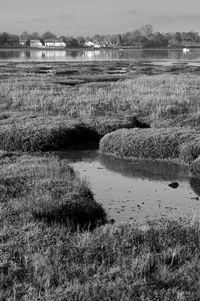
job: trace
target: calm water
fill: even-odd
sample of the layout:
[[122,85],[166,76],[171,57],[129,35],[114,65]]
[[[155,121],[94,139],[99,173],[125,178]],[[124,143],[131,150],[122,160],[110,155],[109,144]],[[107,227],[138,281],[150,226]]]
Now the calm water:
[[[200,179],[191,176],[188,167],[169,162],[140,160],[134,162],[129,160],[123,160],[103,155],[94,150],[90,151],[76,151],[56,152],[55,154],[62,159],[67,159],[76,172],[78,172],[81,178],[85,178],[89,184],[95,196],[95,199],[102,204],[110,218],[114,218],[117,221],[126,221],[133,220],[142,221],[145,219],[152,219],[166,216],[169,217],[185,216],[189,214],[192,216],[199,216],[200,210]],[[180,184],[175,190],[167,185],[175,181]]]
[[80,50],[76,51],[60,50],[22,50],[0,50],[0,60],[14,61],[77,61],[110,60],[156,60],[179,61],[200,61],[200,49],[191,49],[191,51],[187,53],[183,53],[182,49],[173,50],[169,49],[157,50],[149,50],[145,49],[131,50],[126,49],[122,50],[113,49],[91,50]]

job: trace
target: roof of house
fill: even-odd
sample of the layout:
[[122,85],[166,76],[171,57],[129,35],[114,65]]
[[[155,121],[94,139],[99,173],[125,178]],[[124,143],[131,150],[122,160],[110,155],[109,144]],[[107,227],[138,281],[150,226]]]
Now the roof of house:
[[50,43],[65,43],[61,40],[52,39],[48,39],[46,40],[45,41],[45,42]]
[[32,40],[31,38],[30,42],[41,43],[41,41],[39,40]]

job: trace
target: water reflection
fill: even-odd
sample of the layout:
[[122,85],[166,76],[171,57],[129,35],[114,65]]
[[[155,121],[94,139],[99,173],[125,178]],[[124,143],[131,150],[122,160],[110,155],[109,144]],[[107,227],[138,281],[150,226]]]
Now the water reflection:
[[107,60],[157,60],[180,61],[192,61],[200,59],[200,49],[193,49],[189,52],[185,53],[180,49],[122,49],[115,49],[81,50],[70,50],[66,49],[60,50],[48,50],[44,49],[40,50],[29,50],[31,49],[23,50],[0,50],[0,60],[26,60],[43,61],[47,60],[56,61],[76,61]]
[[114,171],[126,177],[136,177],[147,178],[161,181],[164,180],[169,180],[173,181],[178,180],[188,179],[189,167],[181,165],[172,162],[166,161],[159,161],[143,160],[145,159],[133,161],[126,159],[126,160],[108,156],[100,155],[99,158],[100,163],[108,170]]
[[4,60],[8,60],[14,58],[19,59],[20,57],[20,52],[18,51],[0,51],[0,59]]
[[[77,58],[80,54],[80,52],[78,51],[70,51],[69,55],[74,58]],[[66,53],[65,54],[66,56]]]
[[[82,178],[86,178],[94,194],[96,200],[102,204],[106,210],[109,217],[113,218],[117,221],[140,220],[156,218],[167,216],[168,218],[191,215],[200,215],[200,204],[197,195],[200,195],[200,179],[190,177],[189,168],[186,166],[181,166],[171,162],[143,160],[132,161],[115,158],[108,156],[100,155],[97,151],[91,150],[83,151],[77,151],[55,152],[62,159],[67,159],[69,163],[79,175]],[[176,180],[179,184],[178,189],[173,189],[167,185]]]

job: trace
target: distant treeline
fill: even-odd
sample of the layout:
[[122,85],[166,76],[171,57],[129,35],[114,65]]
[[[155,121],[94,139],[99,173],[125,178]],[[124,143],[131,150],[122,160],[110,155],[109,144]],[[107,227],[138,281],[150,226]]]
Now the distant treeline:
[[101,35],[97,34],[93,36],[89,37],[90,36],[85,37],[81,36],[76,37],[72,36],[58,36],[53,33],[49,31],[42,34],[35,32],[31,34],[27,32],[24,32],[20,35],[14,35],[6,32],[0,33],[0,47],[20,46],[20,41],[26,41],[25,46],[30,46],[30,40],[39,40],[44,46],[45,40],[57,40],[65,42],[66,47],[82,47],[87,46],[89,41],[97,43],[101,45],[132,47],[139,47],[143,48],[154,47],[179,47],[192,46],[190,47],[200,46],[200,36],[198,32],[190,31],[188,32],[162,33],[158,31],[153,32],[153,27],[150,25],[145,25],[140,28],[132,31],[121,34],[105,35]]

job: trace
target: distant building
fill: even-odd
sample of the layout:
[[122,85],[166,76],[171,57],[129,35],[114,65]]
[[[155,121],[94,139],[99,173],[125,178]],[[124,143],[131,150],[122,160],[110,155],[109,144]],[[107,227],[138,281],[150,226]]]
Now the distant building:
[[24,47],[26,47],[26,44],[27,40],[19,40],[19,46]]
[[113,44],[111,42],[103,41],[99,42],[98,40],[93,40],[95,41],[86,41],[84,45],[86,47],[96,48],[96,49],[100,48],[113,47]]
[[94,47],[94,43],[91,41],[86,41],[84,45],[84,46],[89,47]]
[[44,46],[43,45],[40,40],[30,40],[30,47],[36,48],[40,48]]
[[58,47],[65,48],[66,46],[65,42],[64,42],[60,40],[45,40],[44,45],[46,47]]
[[92,47],[99,49],[97,48],[101,48],[101,47],[100,43],[96,40],[94,42],[94,46]]

